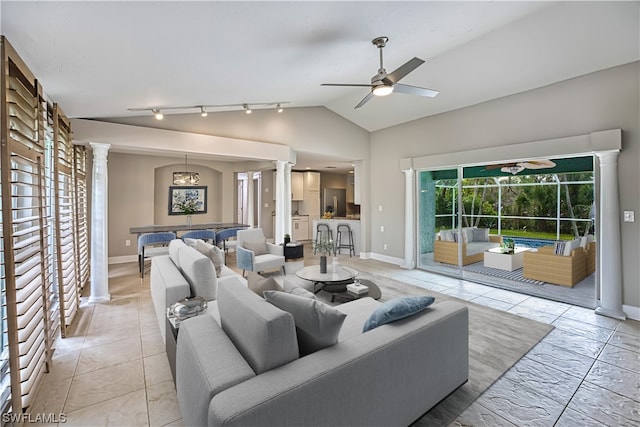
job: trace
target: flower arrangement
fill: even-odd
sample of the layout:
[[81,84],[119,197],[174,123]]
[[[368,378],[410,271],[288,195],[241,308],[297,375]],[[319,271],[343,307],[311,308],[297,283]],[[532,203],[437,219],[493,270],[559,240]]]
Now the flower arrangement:
[[314,252],[319,252],[323,255],[329,255],[333,253],[335,249],[335,246],[333,240],[329,239],[321,239],[320,241],[316,242],[314,242]]
[[185,215],[191,215],[197,212],[199,207],[199,203],[197,199],[188,197],[181,198],[183,197],[177,199],[174,204],[175,209],[176,209]]

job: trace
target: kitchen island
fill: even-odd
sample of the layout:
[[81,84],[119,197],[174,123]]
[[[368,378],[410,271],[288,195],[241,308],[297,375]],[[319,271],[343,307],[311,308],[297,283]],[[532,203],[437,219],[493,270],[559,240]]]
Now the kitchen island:
[[[360,225],[360,220],[347,218],[334,218],[328,219],[322,218],[313,220],[313,242],[315,242],[317,231],[317,224],[324,223],[328,225],[332,232],[334,240],[337,238],[337,226],[341,224],[346,224],[350,226],[353,236],[354,247],[356,256],[359,256],[360,252],[360,238],[361,234]],[[343,249],[341,253],[347,255],[349,251],[347,249]],[[347,237],[343,234],[343,242],[347,243]]]

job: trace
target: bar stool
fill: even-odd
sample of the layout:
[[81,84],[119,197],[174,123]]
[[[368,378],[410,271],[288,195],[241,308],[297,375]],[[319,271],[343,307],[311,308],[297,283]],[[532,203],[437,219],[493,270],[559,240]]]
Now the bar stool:
[[[339,224],[337,227],[337,235],[335,249],[335,254],[341,253],[342,248],[349,249],[349,256],[355,255],[355,250],[352,230],[348,224]],[[347,242],[342,242],[346,234]]]
[[318,245],[322,240],[329,241],[333,241],[333,236],[332,231],[327,223],[318,223],[316,227],[316,237],[314,247],[314,254],[316,254]]

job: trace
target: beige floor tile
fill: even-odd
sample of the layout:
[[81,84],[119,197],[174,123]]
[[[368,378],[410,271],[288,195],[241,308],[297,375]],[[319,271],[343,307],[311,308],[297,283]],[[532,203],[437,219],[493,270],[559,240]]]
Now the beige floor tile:
[[65,412],[69,412],[84,408],[88,406],[103,402],[128,393],[145,388],[142,359],[121,364],[80,375],[74,376],[69,393],[69,396],[65,405]]
[[76,374],[82,374],[120,364],[130,361],[142,358],[142,353],[141,338],[135,337],[102,345],[86,348],[81,351]]
[[184,427],[184,424],[182,418],[180,418],[180,419],[168,424],[162,427]]
[[167,381],[173,382],[169,364],[166,353],[163,352],[152,356],[144,357],[144,373],[147,386],[161,383]]
[[138,323],[133,323],[122,326],[111,326],[100,329],[100,333],[95,335],[88,335],[84,341],[83,348],[87,348],[91,347],[124,340],[134,336],[140,336],[140,327]]
[[165,345],[162,339],[159,329],[158,330],[148,334],[141,335],[142,343],[142,348],[144,357],[153,355],[165,352]]
[[50,371],[46,377],[50,380],[55,381],[72,377],[75,373],[80,354],[80,350],[71,351],[66,353],[60,353],[56,350],[53,355],[50,367]]
[[86,427],[95,426],[148,426],[148,417],[145,390],[141,389],[103,402],[74,411],[66,412],[67,422],[60,425],[65,427],[78,426]]
[[173,381],[166,381],[147,387],[147,396],[150,426],[163,426],[181,419],[181,414]]
[[38,393],[29,410],[30,414],[59,414],[63,412],[64,405],[73,379],[70,377],[59,379],[54,379],[50,376],[46,376],[38,391]]

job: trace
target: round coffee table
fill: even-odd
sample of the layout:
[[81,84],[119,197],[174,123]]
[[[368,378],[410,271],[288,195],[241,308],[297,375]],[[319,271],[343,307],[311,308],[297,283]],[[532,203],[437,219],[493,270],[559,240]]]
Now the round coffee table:
[[[305,267],[296,271],[297,276],[305,280],[313,282],[314,288],[314,293],[316,293],[323,289],[329,292],[344,292],[347,284],[353,282],[353,280],[358,274],[357,270],[347,267],[339,265],[327,265],[327,273],[321,273],[319,264]],[[320,285],[319,288],[316,289],[316,285]]]

